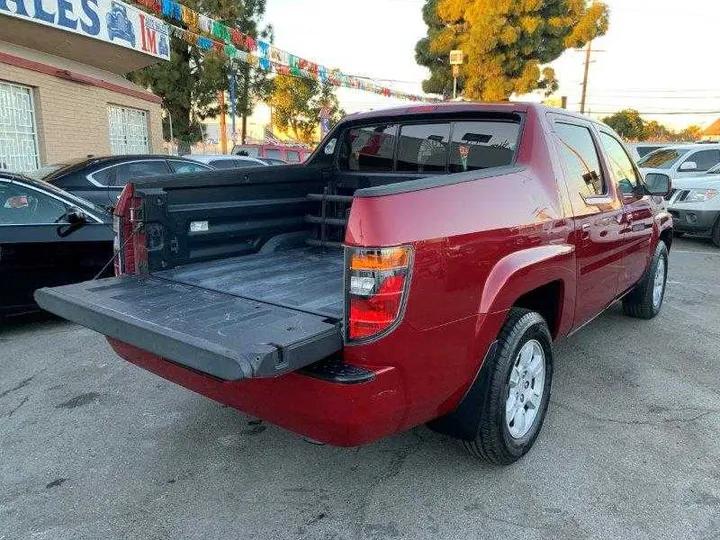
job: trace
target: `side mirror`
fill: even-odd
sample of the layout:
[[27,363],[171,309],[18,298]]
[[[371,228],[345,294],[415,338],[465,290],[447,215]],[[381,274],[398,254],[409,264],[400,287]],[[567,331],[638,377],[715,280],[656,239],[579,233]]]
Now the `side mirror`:
[[645,189],[646,193],[652,196],[659,196],[663,197],[669,194],[672,187],[671,179],[668,175],[660,173],[648,173],[645,178]]
[[696,171],[698,167],[696,162],[691,161],[687,161],[680,165],[679,171]]
[[68,224],[75,225],[83,224],[87,222],[87,216],[84,211],[75,207],[71,207],[67,212],[65,216]]

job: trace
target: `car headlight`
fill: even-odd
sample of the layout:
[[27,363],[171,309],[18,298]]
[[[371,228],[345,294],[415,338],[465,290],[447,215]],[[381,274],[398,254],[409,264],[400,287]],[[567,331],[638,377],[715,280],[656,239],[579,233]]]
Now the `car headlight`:
[[718,191],[714,189],[691,189],[688,194],[686,198],[681,202],[685,203],[704,202],[718,195]]

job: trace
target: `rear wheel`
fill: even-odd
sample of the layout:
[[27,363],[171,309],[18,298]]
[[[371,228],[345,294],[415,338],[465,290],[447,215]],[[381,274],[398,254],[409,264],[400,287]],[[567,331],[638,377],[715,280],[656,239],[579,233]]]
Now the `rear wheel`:
[[489,381],[488,389],[480,397],[481,416],[475,440],[464,442],[466,449],[474,456],[501,465],[511,464],[528,452],[534,443],[542,426],[549,401],[553,366],[552,342],[547,324],[539,314],[525,309],[513,308],[499,335],[496,353],[486,360],[492,363],[485,367]]
[[624,313],[632,317],[646,319],[653,319],[660,311],[664,297],[667,278],[668,262],[668,252],[665,243],[660,241],[657,247],[652,261],[646,274],[630,293],[623,299],[622,303]]

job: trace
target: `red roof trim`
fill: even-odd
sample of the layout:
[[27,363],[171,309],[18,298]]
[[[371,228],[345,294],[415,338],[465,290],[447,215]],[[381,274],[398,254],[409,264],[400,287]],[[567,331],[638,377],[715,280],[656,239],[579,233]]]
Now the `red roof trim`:
[[121,94],[158,104],[162,102],[161,98],[149,92],[137,90],[89,76],[26,59],[5,53],[0,52],[0,63],[4,63],[10,65],[49,75],[81,84],[84,84],[106,89]]

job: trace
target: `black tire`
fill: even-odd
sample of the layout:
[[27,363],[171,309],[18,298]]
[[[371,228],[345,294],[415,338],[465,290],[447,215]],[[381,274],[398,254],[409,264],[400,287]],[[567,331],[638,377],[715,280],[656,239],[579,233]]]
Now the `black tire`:
[[[480,421],[475,439],[471,441],[464,441],[465,447],[472,456],[499,465],[508,465],[516,461],[529,451],[538,436],[544,420],[550,397],[553,367],[552,339],[546,321],[537,313],[526,309],[512,308],[498,338],[498,342],[495,355],[485,360],[492,363],[484,368],[489,378],[487,390],[480,395],[482,402],[477,404],[481,409]],[[510,376],[523,346],[534,339],[541,345],[545,360],[545,373],[540,406],[529,430],[521,438],[514,438],[511,434],[505,418],[505,410],[510,390]]]
[[[636,318],[647,319],[653,319],[660,311],[664,298],[667,280],[668,264],[668,252],[666,244],[662,241],[659,241],[656,250],[650,265],[645,275],[630,293],[627,294],[622,301],[623,311],[626,315]],[[660,260],[664,261],[664,272],[662,293],[658,304],[656,305],[653,298],[655,279]]]
[[711,239],[713,243],[715,246],[720,248],[720,217],[719,217],[714,226],[712,232]]

